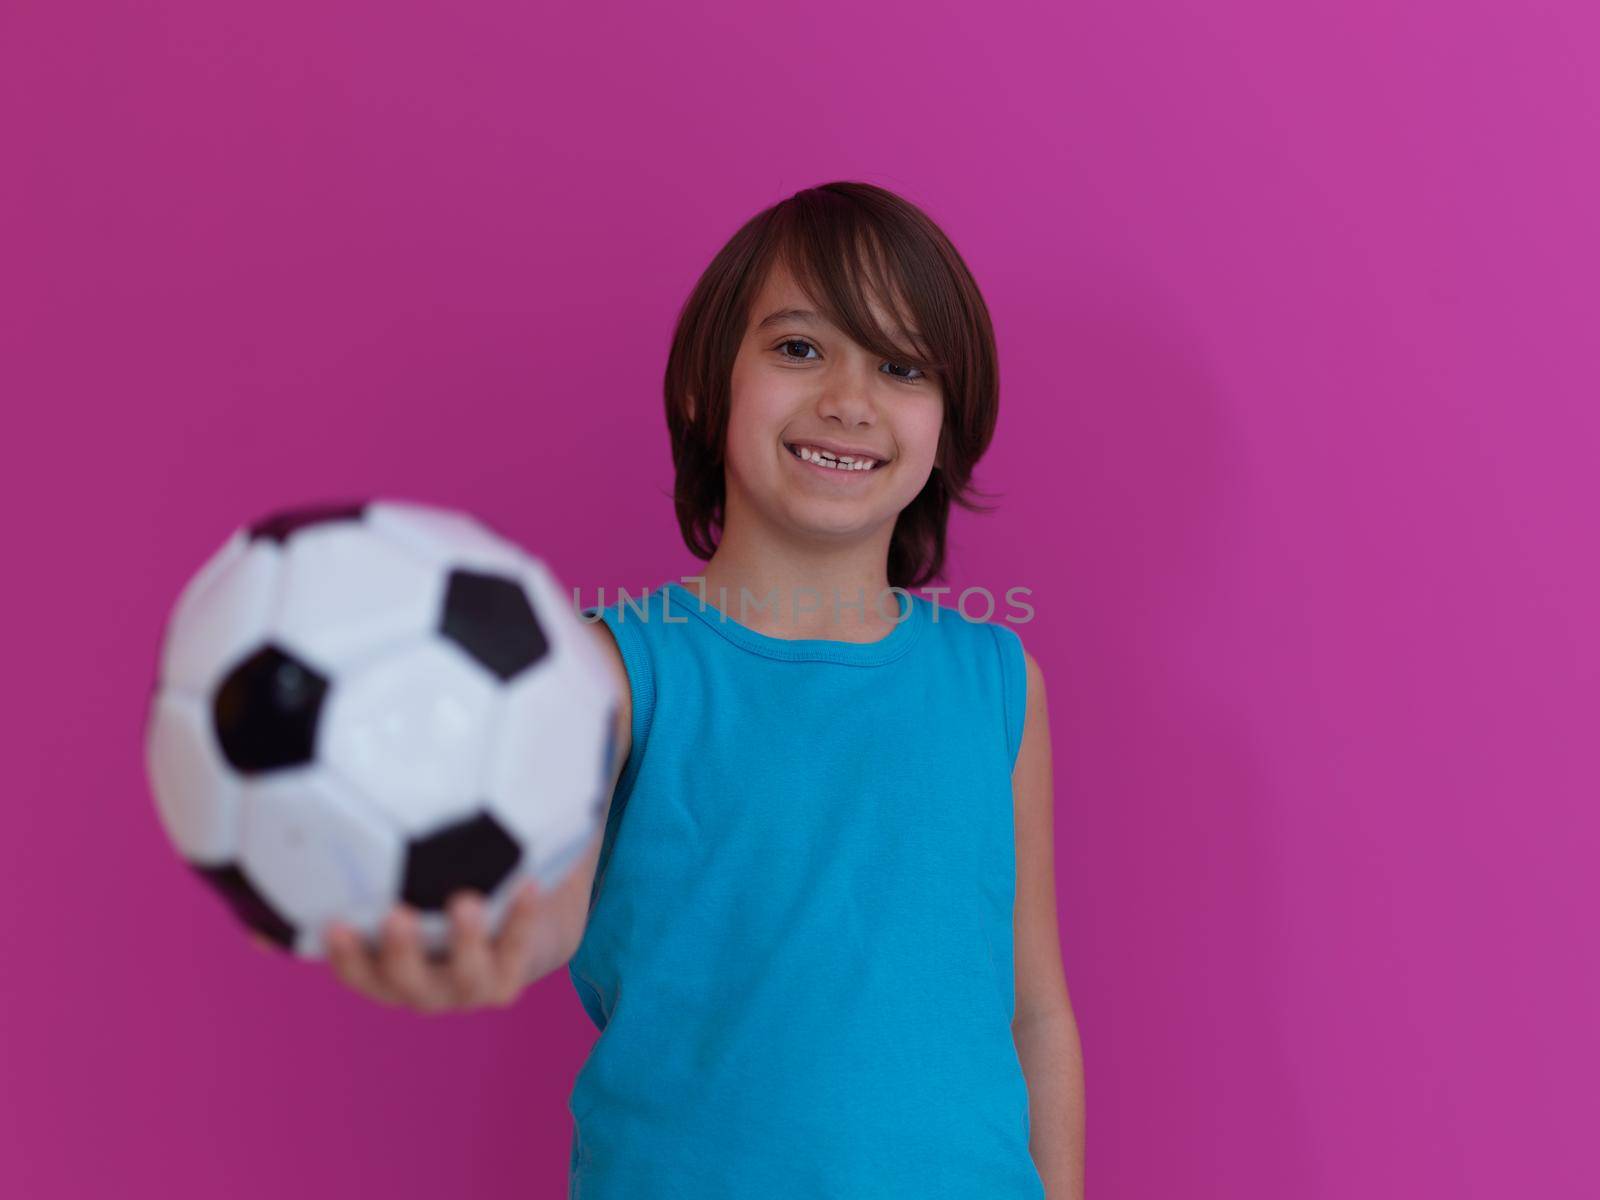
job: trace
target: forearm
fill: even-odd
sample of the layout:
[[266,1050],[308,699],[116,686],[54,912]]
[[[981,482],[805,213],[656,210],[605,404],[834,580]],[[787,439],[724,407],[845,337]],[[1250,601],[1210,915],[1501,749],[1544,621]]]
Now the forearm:
[[1081,1047],[1076,1022],[1069,1011],[1063,1015],[1023,1020],[1012,1024],[1013,1036],[1026,1080],[1029,1100],[1030,1152],[1046,1189],[1047,1200],[1081,1200],[1084,1195],[1084,1147],[1085,1107]]

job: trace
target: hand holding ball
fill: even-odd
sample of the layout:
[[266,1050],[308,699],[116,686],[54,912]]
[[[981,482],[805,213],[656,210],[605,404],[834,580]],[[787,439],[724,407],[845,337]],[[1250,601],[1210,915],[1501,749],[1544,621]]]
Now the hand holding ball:
[[146,730],[148,770],[162,823],[179,854],[256,933],[304,958],[321,958],[323,927],[338,920],[376,938],[383,917],[399,902],[419,910],[423,945],[436,951],[448,943],[447,900],[464,888],[483,894],[485,926],[494,930],[520,883],[532,877],[546,892],[562,882],[597,831],[611,784],[617,685],[571,602],[544,564],[465,515],[416,503],[375,502],[282,511],[235,532],[183,589],[167,625]]

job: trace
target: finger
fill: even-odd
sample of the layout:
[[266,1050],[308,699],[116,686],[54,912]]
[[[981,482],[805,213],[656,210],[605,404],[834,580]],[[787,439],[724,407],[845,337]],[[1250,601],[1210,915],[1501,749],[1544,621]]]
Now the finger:
[[381,1003],[392,1005],[400,1003],[400,997],[380,978],[375,957],[367,948],[355,929],[334,921],[323,933],[326,957],[337,978],[346,986]]
[[529,968],[540,953],[542,897],[536,881],[530,879],[520,886],[505,916],[502,928],[493,948],[494,970],[496,990],[504,1003],[516,997],[528,981]]
[[470,891],[462,891],[452,898],[449,909],[452,928],[452,952],[448,968],[457,1003],[478,1006],[491,1000],[496,981],[485,924],[484,906],[480,895]]
[[400,905],[391,911],[385,922],[379,959],[380,976],[404,1001],[424,1011],[431,1012],[451,1007],[452,999],[448,976],[424,961],[419,929],[415,913],[408,906]]

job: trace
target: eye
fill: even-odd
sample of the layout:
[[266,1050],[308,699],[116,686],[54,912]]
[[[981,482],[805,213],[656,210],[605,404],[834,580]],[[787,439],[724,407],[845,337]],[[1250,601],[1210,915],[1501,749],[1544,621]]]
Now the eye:
[[[798,346],[808,350],[815,350],[815,346],[804,338],[790,338],[783,341],[776,348],[782,357],[792,361],[811,361],[804,353],[797,355],[786,353],[789,347]],[[915,374],[903,375],[890,372],[891,377],[908,384],[920,383],[925,379],[925,373],[918,368],[904,367],[899,364],[886,360],[885,366],[896,367]]]

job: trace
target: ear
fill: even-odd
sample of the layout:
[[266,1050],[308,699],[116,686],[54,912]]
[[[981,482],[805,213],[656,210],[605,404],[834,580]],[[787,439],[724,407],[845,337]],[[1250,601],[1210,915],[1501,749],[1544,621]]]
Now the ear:
[[697,418],[697,408],[695,398],[692,394],[686,396],[685,406],[688,418],[692,424]]

